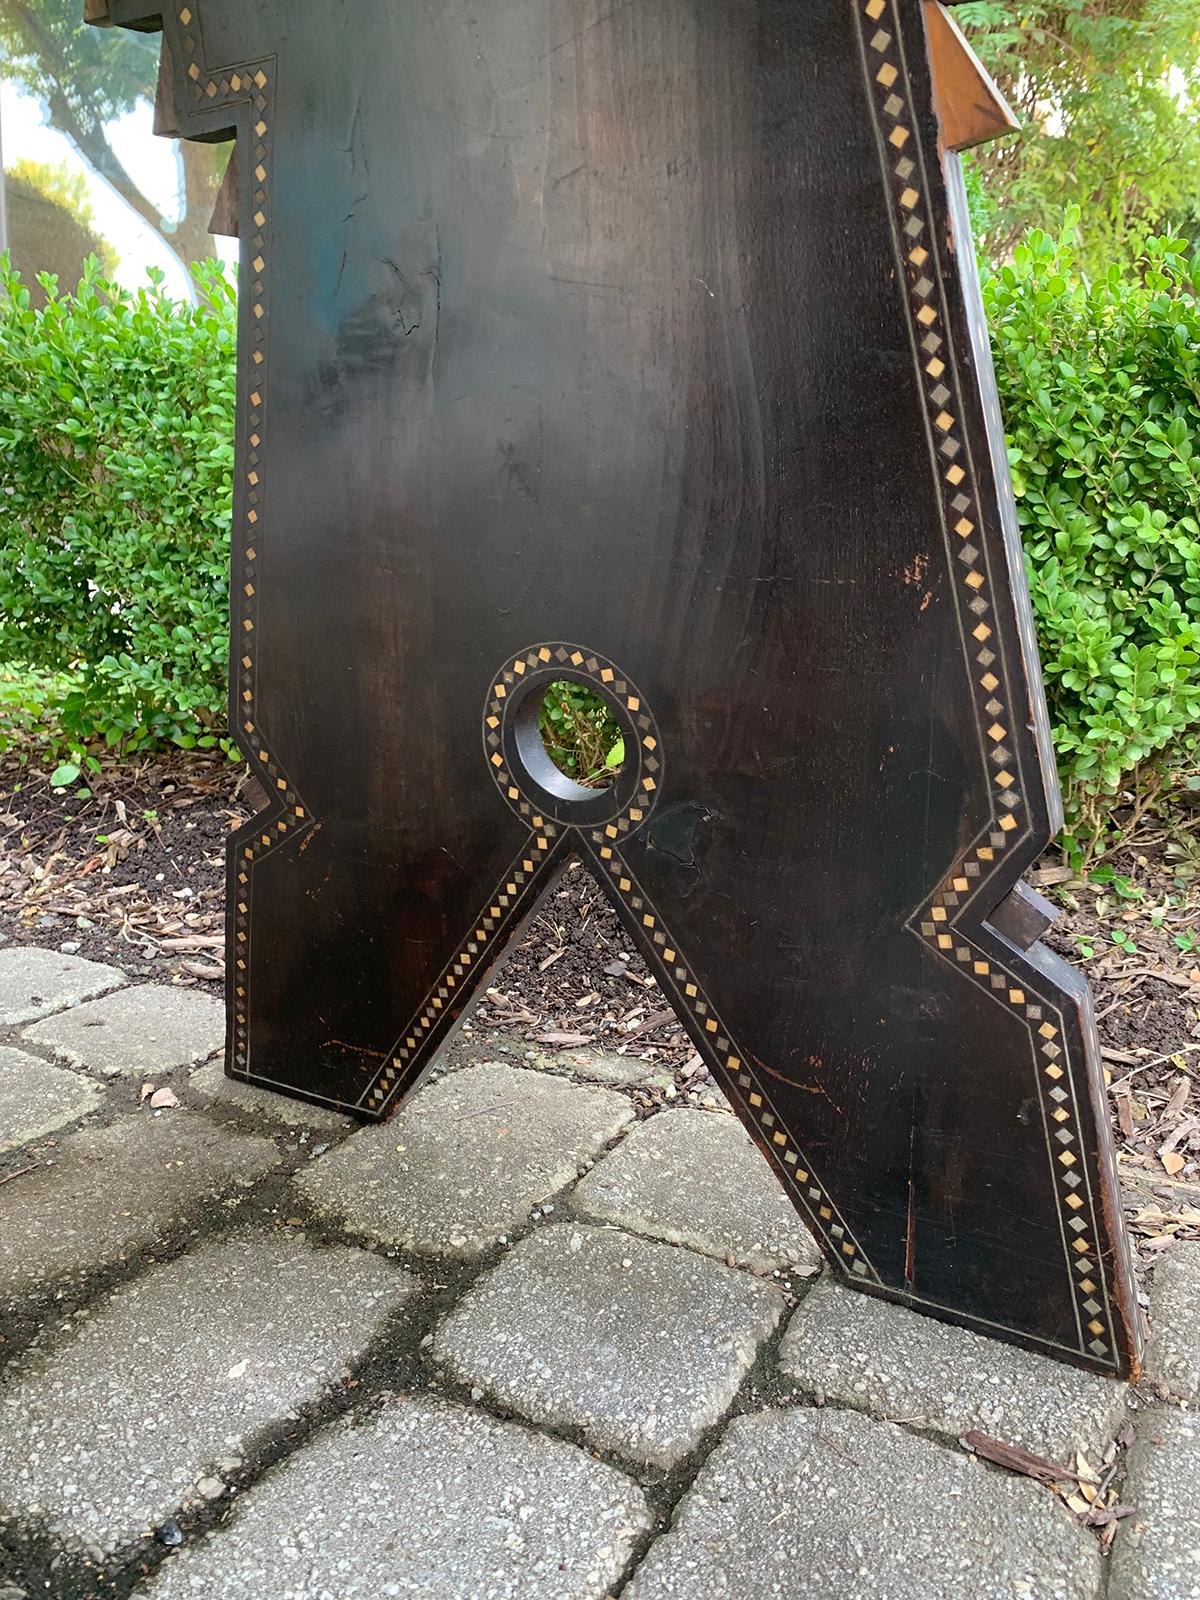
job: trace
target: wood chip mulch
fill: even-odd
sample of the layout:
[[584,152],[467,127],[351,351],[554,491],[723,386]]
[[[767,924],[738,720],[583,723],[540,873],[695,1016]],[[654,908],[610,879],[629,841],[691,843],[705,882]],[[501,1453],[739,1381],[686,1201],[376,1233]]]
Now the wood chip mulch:
[[[134,974],[220,993],[224,977],[224,845],[228,834],[262,806],[264,797],[248,771],[217,759],[178,756],[109,762],[85,796],[52,791],[45,774],[0,761],[0,937],[118,964]],[[1192,856],[1187,832],[1147,836],[1083,880],[1050,855],[1031,880],[1063,908],[1046,942],[1083,967],[1091,981],[1130,1220],[1141,1265],[1147,1268],[1178,1237],[1200,1237],[1200,847]],[[471,1018],[475,1032],[497,1027],[546,1051],[588,1047],[637,1055],[676,1073],[682,1087],[703,1078],[700,1061],[593,878],[575,865],[544,900]]]

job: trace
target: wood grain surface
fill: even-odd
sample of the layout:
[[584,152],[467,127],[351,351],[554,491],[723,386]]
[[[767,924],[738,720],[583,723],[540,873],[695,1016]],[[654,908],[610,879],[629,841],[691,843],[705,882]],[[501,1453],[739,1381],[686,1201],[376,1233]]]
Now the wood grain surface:
[[[250,1081],[376,1118],[393,1110],[559,867],[573,853],[591,864],[688,1030],[836,1268],[854,1285],[1101,1371],[1130,1372],[1139,1340],[1087,989],[1069,966],[988,921],[1061,822],[1042,696],[956,158],[942,164],[920,0],[191,0],[108,0],[112,22],[167,30],[174,113],[185,136],[238,138],[241,364],[233,559],[232,725],[276,804],[233,842],[230,859],[230,1071]],[[630,759],[611,792],[580,798],[547,769],[533,723],[544,684],[564,675],[597,685],[621,718]]]

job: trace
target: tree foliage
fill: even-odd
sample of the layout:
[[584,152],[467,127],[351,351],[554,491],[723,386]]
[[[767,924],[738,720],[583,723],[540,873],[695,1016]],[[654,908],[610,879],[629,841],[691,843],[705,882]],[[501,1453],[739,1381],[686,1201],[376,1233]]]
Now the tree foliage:
[[45,106],[50,124],[68,138],[84,160],[154,227],[185,264],[201,259],[211,251],[207,226],[215,198],[222,158],[218,146],[183,143],[181,150],[184,172],[184,209],[178,221],[163,214],[138,187],[112,148],[106,128],[114,119],[154,96],[158,58],[158,37],[122,29],[84,25],[82,0],[0,0],[0,54],[6,59],[6,73]]
[[63,284],[76,284],[88,255],[98,255],[108,276],[114,272],[118,260],[109,245],[97,235],[83,177],[66,169],[29,161],[19,161],[4,174],[11,257],[28,281],[35,305],[43,304],[43,291],[35,279],[48,272]]
[[1200,0],[973,0],[954,9],[977,50],[1024,124],[1020,133],[983,147],[970,158],[981,178],[974,215],[986,255],[1003,260],[1030,226],[1056,233],[1069,205],[1081,207],[1073,253],[1080,264],[1098,276],[1110,262],[1130,263],[1148,232],[1192,225],[1200,200]]

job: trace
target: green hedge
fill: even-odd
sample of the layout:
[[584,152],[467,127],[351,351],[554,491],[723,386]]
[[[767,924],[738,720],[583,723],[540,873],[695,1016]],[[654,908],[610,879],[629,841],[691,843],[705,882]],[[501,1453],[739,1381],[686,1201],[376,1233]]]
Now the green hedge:
[[[50,676],[58,691],[44,706],[45,726],[58,744],[77,748],[97,739],[129,750],[160,744],[211,747],[223,741],[227,647],[228,532],[231,508],[235,390],[236,308],[234,287],[212,267],[197,269],[198,306],[180,305],[162,291],[160,274],[135,295],[104,282],[92,257],[75,295],[51,295],[43,311],[33,309],[27,289],[0,256],[0,663]],[[0,729],[28,727],[31,698],[10,680],[0,688]]]
[[[168,742],[186,747],[219,743],[225,715],[227,542],[231,492],[236,316],[233,287],[210,268],[199,269],[200,305],[180,307],[154,286],[133,296],[101,281],[92,262],[76,295],[56,296],[40,314],[13,273],[0,278],[0,435],[5,513],[0,524],[0,688],[0,730],[61,730],[58,749],[101,738],[127,749]],[[1008,265],[983,275],[1057,749],[1070,801],[1077,806],[1192,759],[1200,716],[1200,477],[1195,452],[1200,420],[1200,317],[1184,245],[1173,239],[1150,239],[1138,275],[1089,282],[1076,270],[1069,227],[1058,240],[1034,232]],[[25,691],[30,667],[42,675],[36,690]]]
[[1116,269],[1092,283],[1077,271],[1069,221],[1060,239],[1034,231],[1016,251],[1012,264],[985,274],[983,284],[1057,752],[1068,799],[1073,804],[1115,793],[1131,773],[1144,783],[1193,758],[1200,713],[1200,680],[1196,671],[1200,636],[1200,312],[1192,286],[1200,268],[1180,239],[1150,239],[1137,277],[1123,278]]

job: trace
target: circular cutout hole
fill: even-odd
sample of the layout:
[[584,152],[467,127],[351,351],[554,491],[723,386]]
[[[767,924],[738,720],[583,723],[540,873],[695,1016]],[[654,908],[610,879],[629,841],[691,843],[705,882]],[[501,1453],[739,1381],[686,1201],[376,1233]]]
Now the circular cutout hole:
[[546,817],[572,828],[605,826],[609,839],[644,821],[663,784],[663,757],[657,723],[637,686],[613,663],[580,647],[560,644],[536,646],[519,653],[497,672],[485,702],[483,749],[491,774],[507,804],[536,829]]
[[613,703],[589,683],[564,677],[544,685],[530,684],[529,691],[512,709],[510,725],[515,748],[510,754],[518,770],[522,769],[544,797],[594,811],[597,806],[603,809],[624,765],[624,725]]
[[540,697],[537,710],[538,731],[544,751],[558,773],[580,792],[575,798],[588,798],[613,786],[624,764],[624,732],[609,701],[591,685],[565,678],[551,682]]

